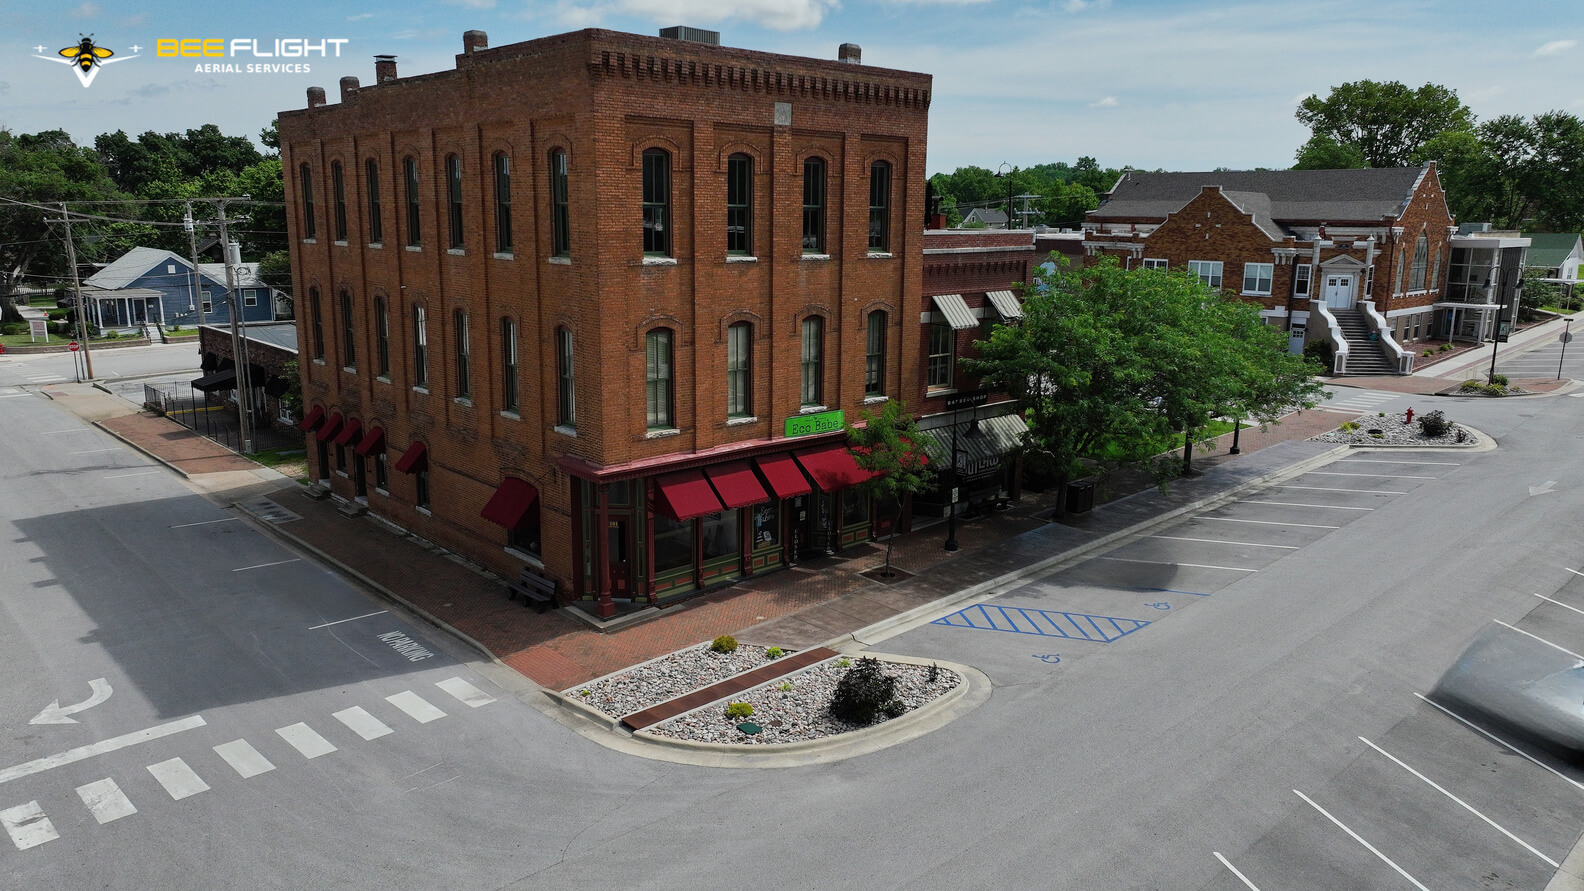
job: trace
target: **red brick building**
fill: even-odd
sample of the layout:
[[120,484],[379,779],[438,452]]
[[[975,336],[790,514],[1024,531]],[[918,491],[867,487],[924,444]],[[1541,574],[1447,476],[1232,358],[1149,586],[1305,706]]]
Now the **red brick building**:
[[1337,372],[1411,372],[1413,352],[1400,344],[1429,335],[1446,321],[1436,306],[1444,294],[1455,228],[1433,164],[1426,168],[1180,173],[1125,173],[1085,223],[1084,249],[1089,256],[1110,255],[1127,267],[1187,269],[1212,286],[1228,289],[1259,305],[1268,321],[1289,327],[1295,351],[1308,341],[1325,340],[1335,344]]
[[661,603],[870,536],[870,506],[851,489],[856,469],[842,446],[841,421],[867,405],[922,392],[920,348],[924,257],[921,243],[930,76],[863,66],[850,44],[834,62],[719,47],[706,31],[659,38],[590,29],[491,49],[483,32],[467,31],[454,70],[399,78],[393,57],[377,57],[375,83],[342,77],[339,104],[310,88],[308,107],[279,115],[303,359],[304,425],[324,488],[512,577],[524,567],[555,581],[561,601],[590,600],[607,617],[623,602]]

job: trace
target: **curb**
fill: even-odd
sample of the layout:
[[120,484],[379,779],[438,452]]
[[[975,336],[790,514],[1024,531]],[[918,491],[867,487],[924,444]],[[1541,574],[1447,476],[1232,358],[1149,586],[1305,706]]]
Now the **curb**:
[[191,480],[191,475],[186,471],[124,436],[104,426],[103,421],[92,421],[90,425],[99,429],[138,452],[155,461],[185,479]]

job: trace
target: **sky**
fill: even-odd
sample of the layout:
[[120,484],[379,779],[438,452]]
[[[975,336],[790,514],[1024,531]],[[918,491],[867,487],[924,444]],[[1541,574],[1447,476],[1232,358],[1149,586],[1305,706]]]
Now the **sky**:
[[[1303,97],[1359,79],[1449,86],[1481,118],[1561,109],[1584,116],[1584,37],[1576,0],[1524,0],[1514,3],[1443,0],[798,0],[285,0],[212,3],[115,0],[5,0],[0,19],[0,126],[19,133],[62,128],[83,144],[103,132],[181,131],[212,122],[228,133],[255,138],[279,110],[304,107],[306,87],[323,86],[333,102],[344,74],[372,81],[374,54],[397,54],[401,76],[452,68],[465,30],[485,30],[493,47],[591,26],[647,34],[678,23],[719,31],[723,45],[833,60],[844,41],[861,45],[864,64],[929,73],[935,79],[927,156],[931,174],[973,164],[992,169],[1095,157],[1102,166],[1178,170],[1289,166],[1308,133],[1292,114]],[[262,50],[290,38],[346,41],[325,46],[328,58],[160,58],[159,40],[252,38]],[[70,65],[38,59],[77,43],[84,34],[115,54],[85,89]],[[307,65],[308,72],[199,72],[200,63]]]

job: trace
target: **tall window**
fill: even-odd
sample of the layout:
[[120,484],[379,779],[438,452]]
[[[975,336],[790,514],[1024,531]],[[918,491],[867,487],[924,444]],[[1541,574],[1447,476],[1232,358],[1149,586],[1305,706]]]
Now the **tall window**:
[[340,307],[343,323],[343,367],[350,369],[354,369],[356,365],[355,335],[355,322],[353,316],[353,299],[351,294],[343,290],[340,294]]
[[752,394],[752,344],[753,326],[747,322],[737,322],[727,328],[727,383],[728,417],[753,417]]
[[334,208],[335,241],[346,242],[348,237],[346,197],[345,193],[345,185],[342,165],[340,161],[333,161],[331,168]]
[[464,246],[462,195],[462,167],[460,159],[457,155],[449,155],[446,160],[449,236],[449,248],[461,250]]
[[566,152],[559,150],[550,153],[550,175],[552,255],[560,257],[569,255],[570,247],[570,236],[568,198],[568,169]]
[[927,387],[932,388],[948,388],[953,385],[955,361],[955,331],[947,323],[932,323],[929,328],[928,339],[927,376]]
[[504,153],[499,153],[494,156],[494,184],[495,196],[496,252],[501,253],[509,253],[513,252],[511,208],[510,173],[510,157]]
[[821,157],[809,157],[804,163],[802,248],[804,253],[826,253],[826,163]]
[[1274,264],[1270,263],[1244,263],[1242,292],[1250,294],[1267,295],[1271,293]]
[[415,506],[422,509],[428,509],[430,504],[429,471],[425,468],[415,472]]
[[1403,292],[1404,275],[1407,258],[1406,252],[1399,245],[1398,260],[1395,270],[1393,293],[1399,293]]
[[670,227],[670,155],[662,149],[651,148],[643,152],[642,163],[643,250],[646,255],[671,256]]
[[1307,296],[1310,292],[1310,288],[1312,267],[1308,264],[1297,264],[1294,269],[1294,296]]
[[646,347],[646,416],[649,429],[675,428],[672,396],[673,374],[672,349],[672,331],[668,329],[657,329],[647,333],[645,337]]
[[427,345],[426,312],[425,308],[421,306],[414,306],[412,319],[413,323],[414,367],[413,379],[415,387],[427,387]]
[[458,398],[467,398],[471,395],[470,382],[470,352],[467,323],[468,319],[466,312],[459,309],[454,312],[455,395]]
[[320,295],[317,288],[310,288],[309,297],[312,331],[313,359],[324,361],[325,355],[325,346],[322,309]]
[[870,167],[870,183],[868,245],[869,252],[885,252],[889,250],[889,223],[891,196],[891,165],[884,161],[876,161]]
[[1222,261],[1195,261],[1188,262],[1189,273],[1197,278],[1207,286],[1218,289],[1222,287],[1222,281],[1223,265]]
[[377,159],[370,158],[365,163],[365,175],[367,190],[369,225],[369,243],[374,244],[381,244],[383,240],[383,233],[380,195],[379,190],[379,171]]
[[417,160],[409,155],[403,162],[405,187],[407,238],[407,246],[421,246],[419,181]]
[[1421,233],[1416,241],[1409,279],[1409,291],[1421,291],[1425,289],[1428,260],[1428,242],[1426,234]]
[[387,299],[383,296],[376,296],[375,300],[376,322],[376,344],[377,376],[388,378],[390,373],[389,350],[389,315]]
[[867,316],[867,326],[865,364],[865,396],[884,395],[887,314],[882,311],[874,311]]
[[557,425],[575,429],[576,424],[575,405],[575,391],[572,332],[565,328],[559,328],[556,333],[557,347]]
[[745,154],[733,154],[727,160],[727,222],[726,234],[728,255],[753,255],[752,208],[753,182],[753,162],[751,157]]
[[501,321],[502,389],[502,409],[514,413],[518,410],[518,341],[516,325],[512,319],[504,317]]
[[807,406],[823,405],[823,319],[816,316],[805,317],[802,323],[802,329],[800,374],[801,390],[801,404]]
[[303,237],[309,239],[316,238],[316,224],[311,169],[307,163],[302,163],[299,169],[299,179],[301,190],[301,201],[303,209]]
[[1437,252],[1435,256],[1434,263],[1430,268],[1429,273],[1429,281],[1428,286],[1431,291],[1436,290],[1439,282],[1439,272],[1443,259],[1443,251],[1444,245],[1438,245]]

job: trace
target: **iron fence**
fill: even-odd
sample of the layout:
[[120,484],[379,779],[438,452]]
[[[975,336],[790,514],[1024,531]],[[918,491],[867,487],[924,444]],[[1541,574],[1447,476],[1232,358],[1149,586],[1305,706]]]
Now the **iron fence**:
[[[144,403],[146,408],[159,413],[239,454],[242,448],[238,406],[232,398],[232,391],[206,392],[189,383],[163,388],[144,384]],[[286,431],[273,427],[272,419],[280,414],[279,400],[265,395],[261,389],[255,391],[253,419],[253,446],[255,451],[266,449],[300,447],[300,440]]]

